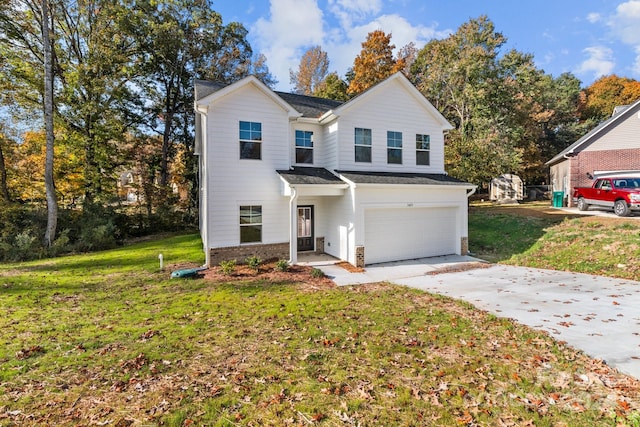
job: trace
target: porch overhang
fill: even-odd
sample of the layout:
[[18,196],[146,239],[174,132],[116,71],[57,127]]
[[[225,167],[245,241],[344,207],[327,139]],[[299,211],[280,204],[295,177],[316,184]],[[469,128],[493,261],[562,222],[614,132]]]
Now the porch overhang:
[[302,167],[293,167],[288,170],[279,170],[277,171],[283,184],[282,189],[282,195],[290,197],[294,195],[299,196],[341,196],[350,185],[326,169],[322,168]]
[[290,196],[294,194],[294,188],[297,192],[297,196],[339,196],[344,195],[345,190],[350,186],[346,183],[342,184],[324,185],[314,185],[292,184],[285,183],[282,192],[282,196]]

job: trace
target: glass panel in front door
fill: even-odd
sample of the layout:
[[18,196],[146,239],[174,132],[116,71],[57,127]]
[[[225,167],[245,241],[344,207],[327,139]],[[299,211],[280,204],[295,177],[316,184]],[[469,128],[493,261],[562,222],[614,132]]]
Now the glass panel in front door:
[[305,237],[312,237],[312,228],[311,207],[299,207],[298,210],[298,238]]

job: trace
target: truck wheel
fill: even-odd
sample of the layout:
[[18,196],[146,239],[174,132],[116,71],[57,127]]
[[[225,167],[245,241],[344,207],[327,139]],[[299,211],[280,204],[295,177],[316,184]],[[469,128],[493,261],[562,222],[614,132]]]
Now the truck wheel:
[[585,197],[580,197],[577,202],[577,208],[581,211],[587,211],[589,208],[589,204],[587,204],[584,198]]
[[614,204],[614,212],[617,216],[624,217],[629,215],[630,214],[630,210],[627,204],[624,200],[617,200]]

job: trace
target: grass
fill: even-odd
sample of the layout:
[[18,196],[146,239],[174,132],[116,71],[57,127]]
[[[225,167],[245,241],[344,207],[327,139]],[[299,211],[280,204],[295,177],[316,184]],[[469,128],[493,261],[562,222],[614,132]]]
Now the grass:
[[479,257],[493,262],[601,275],[636,280],[640,280],[640,221],[632,218],[623,219],[619,218],[586,216],[573,216],[562,211],[549,208],[547,204],[538,203],[496,208],[489,205],[474,206],[471,210],[469,222],[470,250]]
[[201,243],[196,235],[167,238],[115,250],[28,263],[0,265],[0,356],[0,426],[27,425],[162,425],[166,426],[299,425],[554,425],[637,425],[639,405],[638,383],[540,333],[477,310],[467,304],[388,284],[336,288],[284,281],[272,282],[260,278],[223,281],[169,279],[169,273],[159,271],[158,254],[163,253],[166,264],[202,263]]

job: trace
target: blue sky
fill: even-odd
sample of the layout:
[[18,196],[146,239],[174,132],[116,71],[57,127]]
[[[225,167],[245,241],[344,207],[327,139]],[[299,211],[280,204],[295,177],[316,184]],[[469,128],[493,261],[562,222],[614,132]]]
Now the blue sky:
[[555,76],[565,72],[572,72],[586,87],[600,76],[612,74],[640,80],[640,0],[540,0],[534,1],[506,0],[452,0],[446,1],[415,0],[213,0],[213,8],[221,14],[225,23],[240,21],[249,31],[249,40],[254,50],[266,54],[268,67],[279,81],[276,89],[290,91],[289,69],[297,69],[301,55],[311,46],[319,45],[328,53],[331,71],[336,71],[343,76],[361,49],[361,44],[369,32],[379,29],[392,34],[392,42],[398,48],[414,41],[419,49],[431,39],[445,37],[471,18],[485,14],[493,21],[497,30],[508,38],[505,50],[514,48],[520,51],[533,54],[538,67]]

